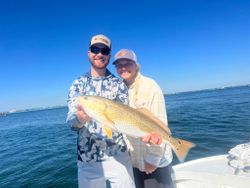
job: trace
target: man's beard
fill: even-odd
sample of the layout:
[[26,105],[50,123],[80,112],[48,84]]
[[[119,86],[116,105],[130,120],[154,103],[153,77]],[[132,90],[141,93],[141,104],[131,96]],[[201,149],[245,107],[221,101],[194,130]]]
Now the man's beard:
[[92,67],[96,69],[105,69],[107,67],[108,63],[104,64],[101,65],[103,66],[99,66],[95,65],[92,61],[91,63]]
[[106,69],[107,65],[108,67],[109,61],[110,58],[106,60],[106,63],[99,64],[101,63],[97,64],[100,66],[98,66],[93,62],[95,61],[90,61],[93,68],[98,69]]

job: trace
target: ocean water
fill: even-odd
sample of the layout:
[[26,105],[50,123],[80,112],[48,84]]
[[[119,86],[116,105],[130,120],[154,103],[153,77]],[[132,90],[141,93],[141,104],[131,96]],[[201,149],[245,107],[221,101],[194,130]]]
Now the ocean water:
[[[77,187],[76,148],[76,132],[70,130],[65,123],[67,111],[66,107],[52,109],[15,113],[0,117],[0,188],[21,187]],[[168,95],[165,96],[168,115],[169,125],[174,136],[194,142],[197,146],[190,151],[186,159],[186,161],[203,157],[227,153],[229,149],[239,144],[250,141],[250,86],[239,87],[183,93]],[[178,162],[175,157],[173,163],[177,164]]]

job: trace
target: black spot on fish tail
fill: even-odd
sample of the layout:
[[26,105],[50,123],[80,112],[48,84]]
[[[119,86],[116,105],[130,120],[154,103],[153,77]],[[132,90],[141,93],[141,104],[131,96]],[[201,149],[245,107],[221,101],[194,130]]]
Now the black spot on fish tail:
[[177,145],[176,149],[178,152],[180,148],[178,147],[183,143],[179,140],[177,140]]

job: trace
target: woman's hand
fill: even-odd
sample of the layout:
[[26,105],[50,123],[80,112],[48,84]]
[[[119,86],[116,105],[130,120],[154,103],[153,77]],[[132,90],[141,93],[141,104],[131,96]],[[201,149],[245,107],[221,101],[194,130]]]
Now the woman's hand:
[[160,145],[162,143],[162,139],[161,135],[160,135],[157,133],[152,133],[146,136],[142,137],[142,141],[146,143]]
[[148,164],[145,160],[145,173],[148,174],[152,173],[158,168],[156,166],[152,165],[149,163]]

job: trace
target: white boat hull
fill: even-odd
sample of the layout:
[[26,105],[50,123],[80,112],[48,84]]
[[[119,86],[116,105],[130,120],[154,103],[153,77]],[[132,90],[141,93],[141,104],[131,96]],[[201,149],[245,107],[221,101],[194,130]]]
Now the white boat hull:
[[229,165],[228,155],[217,155],[219,156],[208,157],[186,162],[182,164],[176,165],[173,167],[174,171],[174,176],[173,178],[176,184],[176,188],[250,188],[250,172],[246,172],[242,170],[238,170]]

